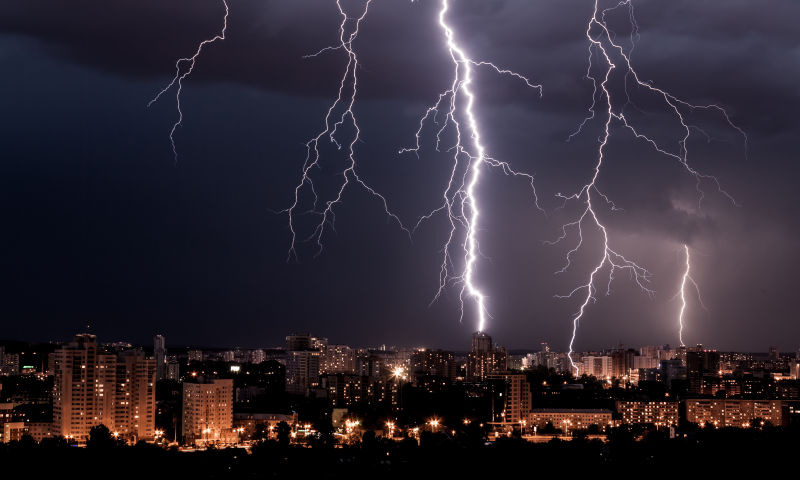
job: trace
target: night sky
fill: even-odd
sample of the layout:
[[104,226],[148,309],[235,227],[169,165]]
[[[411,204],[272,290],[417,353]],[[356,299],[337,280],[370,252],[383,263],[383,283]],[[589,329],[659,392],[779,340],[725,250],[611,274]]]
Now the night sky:
[[[227,39],[207,47],[184,86],[182,101],[185,118],[175,137],[180,157],[175,163],[167,136],[177,114],[172,93],[148,109],[147,102],[169,81],[176,59],[193,53],[198,42],[220,31],[224,10],[220,0],[4,0],[0,5],[0,201],[2,232],[0,239],[0,338],[65,341],[88,321],[101,341],[147,342],[161,332],[170,345],[265,347],[279,345],[288,332],[305,329],[334,343],[412,345],[466,349],[476,325],[473,311],[460,323],[455,288],[433,305],[446,226],[442,216],[422,226],[411,242],[384,214],[376,199],[357,188],[348,189],[336,212],[336,231],[326,230],[323,253],[315,258],[314,243],[299,247],[299,262],[286,261],[290,240],[286,216],[274,213],[290,205],[305,155],[304,143],[321,130],[324,113],[335,95],[347,57],[340,51],[305,60],[302,56],[336,43],[340,19],[334,0],[231,0]],[[624,272],[617,274],[609,297],[601,280],[598,302],[590,306],[579,331],[576,349],[676,342],[683,242],[693,250],[693,272],[709,311],[690,299],[684,340],[723,349],[795,351],[800,345],[800,320],[796,314],[800,237],[797,148],[800,128],[800,3],[789,0],[667,1],[634,1],[641,34],[632,57],[641,77],[687,101],[722,104],[749,137],[749,146],[716,115],[700,112],[692,118],[709,136],[693,132],[689,160],[698,170],[715,175],[740,205],[735,206],[708,184],[701,210],[693,177],[616,126],[598,184],[622,211],[599,210],[616,249],[650,269],[655,297],[642,294]],[[540,341],[565,350],[578,300],[555,299],[584,281],[600,251],[592,234],[568,273],[556,275],[571,244],[546,245],[578,211],[574,205],[561,210],[555,194],[575,192],[591,176],[601,123],[593,121],[575,141],[565,142],[586,115],[593,87],[583,78],[587,64],[586,25],[594,3],[588,0],[450,0],[458,40],[473,57],[513,69],[544,85],[543,95],[485,69],[476,70],[475,87],[483,139],[490,154],[534,175],[544,214],[535,209],[526,182],[487,170],[478,191],[483,207],[477,280],[488,296],[488,333],[509,348],[537,348]],[[362,129],[356,152],[361,176],[388,199],[394,211],[408,224],[438,205],[450,164],[428,144],[418,157],[397,151],[412,144],[421,114],[450,83],[451,64],[436,21],[439,1],[375,0],[354,45],[360,54],[359,96],[355,107]],[[631,112],[671,148],[676,149],[674,123],[657,104],[642,97]],[[629,34],[622,9],[613,23],[622,39]],[[332,161],[324,174],[335,180],[336,151],[326,147]],[[343,2],[355,14],[362,1]]]

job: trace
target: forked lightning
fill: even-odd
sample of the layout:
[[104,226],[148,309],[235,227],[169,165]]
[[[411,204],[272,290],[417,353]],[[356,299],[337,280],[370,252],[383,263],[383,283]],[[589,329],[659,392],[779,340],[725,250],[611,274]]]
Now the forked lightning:
[[[177,162],[178,154],[174,138],[175,131],[181,124],[183,120],[183,114],[181,104],[182,83],[184,79],[190,75],[194,69],[196,62],[204,47],[219,40],[225,40],[229,10],[228,5],[226,0],[222,0],[225,10],[223,21],[223,26],[220,33],[209,39],[203,40],[198,46],[195,52],[192,56],[178,59],[175,64],[175,74],[172,79],[148,104],[149,107],[174,86],[176,86],[176,106],[178,114],[178,118],[171,128],[169,136],[175,161]],[[183,64],[189,64],[184,72],[180,72]]]
[[[569,230],[574,230],[577,241],[567,254],[565,266],[558,272],[565,272],[571,265],[572,256],[583,246],[583,227],[587,224],[599,230],[603,245],[603,254],[590,272],[587,281],[559,298],[570,298],[580,293],[582,300],[579,308],[572,320],[572,334],[569,346],[569,359],[577,374],[578,369],[572,357],[578,326],[590,303],[595,300],[597,278],[605,268],[608,272],[606,294],[610,294],[610,286],[616,270],[624,270],[629,272],[637,285],[648,294],[654,293],[648,286],[650,273],[647,269],[612,248],[607,228],[597,214],[597,203],[604,204],[615,210],[615,204],[599,190],[597,185],[605,158],[605,152],[614,123],[630,131],[636,139],[643,141],[657,152],[677,161],[684,170],[695,178],[700,203],[704,196],[702,185],[704,181],[710,181],[722,195],[735,204],[734,199],[723,189],[716,177],[701,173],[689,164],[687,143],[693,130],[700,128],[687,122],[685,112],[700,109],[715,112],[720,115],[723,121],[743,137],[746,146],[747,137],[742,129],[735,125],[725,109],[716,104],[694,105],[640,79],[631,62],[631,54],[638,29],[631,0],[624,0],[609,8],[600,9],[599,0],[595,0],[592,14],[588,22],[585,34],[589,44],[589,59],[586,76],[593,84],[592,103],[587,116],[570,138],[580,133],[584,127],[598,116],[597,105],[602,105],[603,130],[598,141],[597,160],[590,180],[572,195],[559,195],[565,203],[575,201],[584,205],[576,220],[565,224],[561,230],[561,236],[552,243],[560,242],[569,236]],[[662,101],[664,109],[671,114],[684,133],[676,142],[678,147],[673,151],[638,130],[626,117],[625,107],[630,104],[629,78],[635,87],[651,94]],[[623,7],[627,8],[632,27],[631,49],[626,51],[608,26],[606,17],[610,12]],[[617,99],[609,84],[613,72],[618,69],[623,71],[625,99]],[[603,72],[599,79],[593,72],[597,56],[601,59]]]

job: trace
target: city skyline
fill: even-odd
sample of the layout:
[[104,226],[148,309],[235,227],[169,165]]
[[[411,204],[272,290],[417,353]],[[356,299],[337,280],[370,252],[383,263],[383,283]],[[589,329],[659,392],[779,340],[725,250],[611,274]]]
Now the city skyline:
[[[347,59],[335,53],[302,58],[336,42],[340,18],[334,1],[294,4],[248,0],[231,1],[225,39],[207,45],[182,89],[183,124],[176,130],[177,162],[167,137],[177,111],[171,97],[146,105],[169,82],[176,62],[221,31],[222,1],[129,4],[101,7],[92,0],[78,6],[45,3],[52,15],[43,15],[27,1],[11,0],[0,23],[0,56],[8,68],[0,83],[3,111],[1,138],[0,203],[9,234],[0,239],[3,339],[65,340],[87,321],[98,336],[146,344],[155,332],[186,345],[264,346],[279,343],[286,331],[306,330],[357,345],[422,345],[461,350],[477,327],[477,314],[469,308],[459,324],[458,290],[447,290],[431,305],[437,291],[445,221],[423,224],[410,243],[371,195],[354,188],[337,208],[337,233],[327,232],[321,256],[314,257],[314,243],[299,245],[298,261],[285,262],[290,240],[286,216],[273,213],[289,206],[310,135],[318,131]],[[747,146],[721,122],[691,117],[706,127],[691,140],[691,164],[718,178],[737,205],[707,185],[703,209],[698,209],[694,178],[615,128],[599,187],[621,210],[600,212],[613,244],[651,272],[652,299],[620,272],[606,297],[604,287],[581,320],[575,351],[618,345],[679,344],[679,315],[683,312],[683,341],[729,351],[761,351],[771,345],[792,353],[800,342],[800,326],[794,310],[794,271],[800,263],[800,219],[792,210],[800,195],[794,187],[798,98],[792,34],[798,5],[775,0],[771,9],[734,1],[722,16],[711,6],[684,1],[663,5],[635,1],[638,29],[633,60],[643,79],[698,104],[720,103],[750,138]],[[560,197],[584,185],[595,159],[598,124],[566,143],[587,114],[593,85],[585,79],[587,56],[586,20],[593,14],[591,0],[567,9],[556,2],[451,2],[448,19],[469,59],[494,61],[542,85],[542,96],[517,79],[474,70],[482,139],[492,155],[534,176],[543,215],[531,201],[529,185],[487,170],[480,191],[484,211],[479,224],[484,259],[476,260],[475,282],[486,296],[487,332],[508,349],[531,348],[543,341],[565,351],[580,301],[556,299],[584,281],[596,262],[594,249],[575,256],[573,269],[557,276],[571,245],[548,245],[573,212],[560,211]],[[358,37],[360,95],[355,104],[362,130],[357,150],[360,174],[385,197],[401,220],[411,223],[438,203],[449,163],[429,145],[418,155],[396,153],[411,143],[423,112],[448,80],[448,54],[437,19],[441,1],[373,2]],[[691,279],[702,292],[703,309],[693,291],[679,299],[691,250]],[[668,124],[656,113],[648,117],[658,129]],[[344,5],[354,15],[364,6],[356,1]],[[624,32],[625,20],[611,16],[615,29]],[[659,111],[642,99],[640,110]]]
[[354,453],[360,457],[374,450],[384,472],[401,465],[425,463],[425,458],[408,459],[410,452],[427,452],[433,445],[437,464],[443,452],[469,451],[471,456],[503,454],[547,445],[548,454],[592,445],[598,458],[608,465],[658,443],[658,451],[689,445],[691,450],[755,437],[783,444],[787,451],[795,444],[800,418],[800,350],[789,356],[771,348],[766,356],[693,347],[646,346],[637,350],[622,348],[582,355],[551,350],[545,343],[536,353],[512,354],[484,332],[474,332],[466,356],[439,349],[351,348],[305,332],[287,333],[281,350],[212,350],[171,348],[165,335],[153,335],[151,349],[116,341],[104,342],[94,334],[76,333],[71,341],[55,345],[22,345],[0,341],[0,455],[48,455],[132,455],[139,458],[161,451],[161,462],[193,461],[199,452],[219,466],[218,452],[226,452],[257,469],[264,455],[282,454],[283,461],[262,466],[262,471],[276,471],[298,452],[305,452],[331,477],[332,468]]
[[[331,337],[319,335],[315,332],[295,330],[291,335],[307,335],[327,346],[343,347],[366,351],[403,351],[407,350],[430,351],[446,351],[465,355],[475,347],[475,335],[485,335],[494,344],[511,354],[546,352],[568,354],[568,349],[560,349],[549,342],[543,341],[535,345],[519,347],[511,347],[493,337],[486,332],[472,332],[466,343],[453,347],[431,344],[405,344],[389,341],[365,344],[354,343],[342,337]],[[133,342],[126,338],[105,338],[98,344],[107,348],[140,349],[153,353],[153,358],[164,360],[168,351],[173,357],[177,349],[182,355],[194,351],[212,352],[221,355],[237,352],[258,352],[287,350],[287,334],[271,343],[245,344],[188,344],[179,342],[168,342],[169,338],[161,334],[157,334],[139,342]],[[613,351],[624,350],[632,350],[639,351],[664,348],[670,350],[701,348],[710,351],[759,355],[771,355],[776,354],[788,357],[800,356],[800,347],[783,349],[774,342],[759,349],[743,350],[725,349],[712,344],[699,343],[683,345],[679,343],[656,343],[634,344],[619,343],[599,346],[574,351],[574,355],[597,354],[606,354]],[[49,345],[54,346],[67,345],[74,334],[62,339],[34,340],[15,338],[0,338],[0,348],[4,344],[15,345],[14,349],[19,349],[21,345]],[[78,334],[98,336],[96,332],[85,329]],[[159,370],[157,375],[162,380],[166,374],[166,370]]]

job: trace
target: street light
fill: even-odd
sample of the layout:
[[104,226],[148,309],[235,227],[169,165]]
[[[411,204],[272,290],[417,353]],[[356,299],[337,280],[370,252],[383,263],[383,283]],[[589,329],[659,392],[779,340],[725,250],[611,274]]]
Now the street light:
[[405,369],[401,366],[395,366],[392,371],[392,376],[396,379],[405,380],[407,376]]
[[431,418],[428,423],[430,426],[433,432],[437,432],[436,431],[440,423],[439,419],[437,418]]
[[347,436],[351,435],[353,431],[356,427],[360,425],[360,421],[355,419],[347,419],[345,422],[345,432]]

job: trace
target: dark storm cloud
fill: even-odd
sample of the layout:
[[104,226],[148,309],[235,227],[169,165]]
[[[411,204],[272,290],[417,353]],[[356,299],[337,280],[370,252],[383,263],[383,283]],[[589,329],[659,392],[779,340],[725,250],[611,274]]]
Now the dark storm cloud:
[[[176,59],[187,56],[195,50],[198,42],[220,32],[224,10],[221,0],[177,0],[160,2],[129,0],[118,1],[86,0],[76,2],[11,0],[1,7],[0,30],[39,38],[52,53],[107,72],[139,77],[162,77],[171,73]],[[313,94],[330,95],[342,68],[342,52],[331,52],[312,59],[302,58],[327,46],[337,44],[340,16],[334,2],[319,0],[296,2],[253,0],[231,0],[226,41],[208,48],[202,59],[202,72],[195,75],[200,82],[219,81],[240,83],[258,88]],[[363,31],[365,55],[383,59],[382,64],[373,66],[381,91],[403,96],[418,92],[413,78],[404,78],[404,82],[392,82],[390,66],[398,72],[424,72],[438,69],[436,64],[419,62],[430,58],[416,56],[413,52],[440,43],[435,31],[428,28],[413,32],[414,25],[405,14],[405,22],[397,22],[409,8],[403,1],[373,8],[380,11]],[[345,2],[351,15],[359,14],[360,2]],[[372,39],[375,32],[391,40],[379,44]],[[428,6],[413,7],[410,11],[431,10]],[[368,87],[362,92],[369,96],[377,91]],[[432,20],[431,14],[412,18]]]
[[[644,2],[640,5],[641,49],[648,54],[635,57],[645,80],[658,71],[657,83],[696,103],[721,102],[750,128],[778,133],[800,103],[800,86],[794,80],[800,72],[795,20],[800,14],[800,4],[783,0],[755,8],[748,2],[726,2],[724,9],[713,2]],[[221,0],[123,1],[8,0],[0,12],[0,31],[38,37],[51,52],[104,71],[142,77],[162,77],[171,73],[175,60],[194,51],[198,42],[220,31],[223,9]],[[334,2],[322,0],[295,2],[255,0],[230,0],[228,39],[206,50],[194,82],[224,81],[240,83],[258,88],[309,95],[330,95],[343,65],[340,51],[309,59],[302,57],[336,43],[339,18]],[[585,68],[579,53],[587,48],[584,32],[592,2],[536,2],[471,0],[453,3],[451,17],[468,49],[543,82],[548,96],[572,97],[571,105],[583,105],[585,99],[574,94],[588,89],[576,70]],[[435,22],[439,2],[377,1],[372,4],[369,21],[364,24],[358,47],[363,70],[362,97],[403,98],[427,102],[447,84],[439,81],[450,70]],[[517,102],[521,90],[511,82],[487,82],[482,95],[490,102]],[[528,102],[530,109],[558,111],[566,105],[563,97],[557,103]],[[756,95],[741,96],[741,92],[766,80],[770,84]],[[660,65],[678,62],[693,70],[690,76],[680,69],[661,70]],[[359,12],[361,1],[342,2],[352,16]],[[749,69],[737,68],[744,54],[748,54]],[[418,53],[441,50],[441,56]],[[616,17],[628,19],[621,8]],[[762,106],[772,105],[768,112]]]
[[[166,135],[176,112],[168,99],[146,110],[146,102],[173,72],[175,59],[193,52],[198,42],[220,31],[223,10],[221,0],[119,1],[5,0],[0,6],[0,88],[1,134],[0,202],[8,233],[1,242],[3,315],[13,336],[35,338],[34,322],[63,338],[90,317],[106,337],[144,340],[158,330],[181,343],[276,344],[287,331],[304,328],[354,345],[389,342],[465,348],[472,325],[470,313],[460,326],[453,291],[429,308],[435,290],[445,223],[438,218],[422,227],[411,245],[383,215],[375,200],[356,189],[348,190],[322,256],[286,265],[286,219],[268,212],[286,206],[304,154],[302,143],[318,129],[344,64],[340,51],[305,60],[302,56],[335,43],[340,19],[333,0],[294,1],[230,0],[229,37],[205,50],[184,92],[185,122],[177,134],[180,163],[173,165]],[[658,155],[616,125],[599,186],[622,210],[600,209],[616,247],[654,272],[655,300],[647,298],[619,273],[611,297],[600,296],[580,328],[579,346],[601,348],[619,342],[674,342],[674,296],[684,242],[696,252],[696,274],[712,313],[693,316],[689,336],[723,348],[763,348],[772,341],[794,349],[800,334],[793,312],[795,267],[800,263],[800,216],[795,214],[800,95],[800,37],[795,26],[800,4],[790,1],[663,1],[635,0],[641,36],[632,56],[642,77],[690,102],[723,104],[749,135],[749,151],[717,114],[697,111],[690,117],[715,139],[709,143],[696,131],[690,143],[690,163],[704,173],[716,175],[741,206],[734,206],[705,181],[706,198],[700,209],[694,179],[673,159]],[[555,246],[542,246],[580,206],[557,210],[556,192],[570,193],[585,182],[595,160],[600,123],[590,123],[579,138],[564,142],[588,112],[592,86],[585,79],[587,44],[584,34],[592,1],[452,0],[452,19],[461,42],[474,57],[518,70],[544,86],[544,96],[484,69],[475,69],[482,136],[492,154],[536,175],[537,188],[548,217],[535,210],[525,184],[489,171],[482,182],[482,249],[491,260],[480,263],[478,277],[490,298],[491,334],[510,347],[528,347],[544,340],[563,348],[577,303],[552,299],[580,284],[595,258],[597,244],[592,242],[567,273],[555,276],[574,237]],[[451,67],[436,24],[437,1],[375,0],[356,45],[362,65],[358,106],[363,135],[357,151],[361,172],[408,221],[436,205],[449,165],[430,148],[419,158],[395,154],[411,140],[424,106],[447,86]],[[628,113],[676,152],[674,117],[659,114],[654,98],[633,92],[644,112]],[[621,38],[627,38],[625,12],[611,21]],[[354,13],[362,2],[344,2]]]

